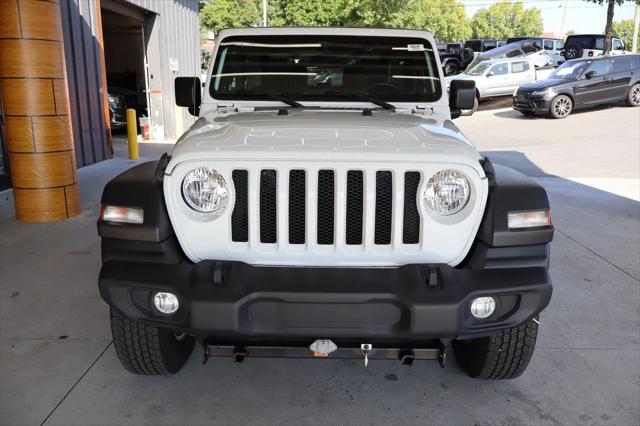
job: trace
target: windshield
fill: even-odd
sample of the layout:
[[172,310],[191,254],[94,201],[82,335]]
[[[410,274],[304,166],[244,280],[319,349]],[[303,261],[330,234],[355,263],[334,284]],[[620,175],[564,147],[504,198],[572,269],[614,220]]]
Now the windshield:
[[478,76],[484,74],[485,71],[489,68],[490,64],[484,63],[479,63],[472,68],[464,72],[466,73],[466,74],[474,76]]
[[588,62],[579,61],[581,62],[566,62],[559,67],[554,70],[549,76],[549,78],[553,78],[573,80],[578,79],[584,71],[588,65]]
[[235,36],[222,39],[213,68],[210,87],[210,96],[222,100],[270,100],[276,94],[298,101],[323,101],[342,102],[362,99],[361,94],[386,102],[433,102],[441,98],[441,84],[433,50],[427,40],[419,38],[337,36],[302,35],[287,36],[276,35],[272,36]]

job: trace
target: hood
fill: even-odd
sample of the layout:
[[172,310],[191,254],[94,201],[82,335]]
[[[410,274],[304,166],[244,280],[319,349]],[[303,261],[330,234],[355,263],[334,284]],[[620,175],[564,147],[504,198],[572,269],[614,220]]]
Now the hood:
[[549,78],[551,79],[547,79],[535,81],[522,86],[517,90],[519,91],[526,92],[530,92],[538,90],[546,89],[546,88],[563,86],[571,83],[571,81],[569,80],[558,79],[554,78]]
[[363,161],[440,162],[467,164],[477,169],[483,175],[479,162],[480,157],[473,146],[450,120],[411,114],[387,111],[374,111],[371,116],[364,116],[361,110],[336,111],[322,110],[299,110],[288,109],[288,115],[279,115],[277,110],[238,113],[227,115],[208,115],[199,119],[190,130],[179,139],[171,153],[171,161],[167,168],[168,175],[177,164],[186,161],[196,161],[204,159],[239,160],[254,160]]

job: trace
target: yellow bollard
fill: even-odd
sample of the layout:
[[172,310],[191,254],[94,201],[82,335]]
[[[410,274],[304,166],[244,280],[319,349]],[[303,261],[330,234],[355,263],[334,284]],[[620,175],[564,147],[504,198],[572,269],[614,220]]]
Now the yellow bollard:
[[129,158],[134,160],[138,159],[139,155],[139,150],[137,136],[137,129],[136,110],[131,108],[126,110],[127,131],[128,139],[128,144]]

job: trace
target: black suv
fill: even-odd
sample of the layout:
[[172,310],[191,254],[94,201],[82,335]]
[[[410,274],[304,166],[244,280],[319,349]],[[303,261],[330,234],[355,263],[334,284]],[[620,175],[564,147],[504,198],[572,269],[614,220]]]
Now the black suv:
[[526,115],[541,114],[548,114],[554,118],[566,118],[574,109],[625,100],[629,106],[640,106],[640,55],[617,55],[615,56],[606,56],[590,59],[579,59],[568,61],[554,71],[547,79],[538,81],[519,87],[514,98],[514,108]]
[[463,43],[448,43],[440,48],[439,46],[439,53],[441,62],[445,76],[453,75],[465,69],[474,58],[474,52],[471,48],[465,47]]

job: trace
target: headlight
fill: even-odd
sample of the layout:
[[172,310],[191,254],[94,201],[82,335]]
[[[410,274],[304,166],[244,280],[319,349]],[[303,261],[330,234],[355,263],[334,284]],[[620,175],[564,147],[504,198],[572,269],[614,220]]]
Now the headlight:
[[535,96],[540,96],[548,94],[550,91],[550,89],[542,89],[544,90],[540,90],[532,92],[532,95]]
[[466,178],[462,173],[452,169],[446,169],[438,172],[428,180],[423,196],[426,207],[432,212],[439,215],[451,215],[456,213],[463,209],[469,200],[470,192],[470,186]]
[[190,171],[184,178],[182,184],[182,192],[184,200],[193,210],[203,213],[213,213],[222,214],[227,206],[228,198],[228,192],[225,180],[216,170],[206,167],[202,167]]

